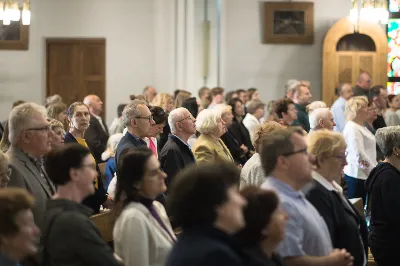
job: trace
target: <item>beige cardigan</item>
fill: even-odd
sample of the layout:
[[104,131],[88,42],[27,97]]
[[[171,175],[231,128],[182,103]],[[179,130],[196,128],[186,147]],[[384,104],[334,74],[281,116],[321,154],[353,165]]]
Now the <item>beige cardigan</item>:
[[115,252],[124,262],[125,266],[152,266],[165,265],[166,261],[174,243],[175,237],[174,233],[164,207],[158,202],[154,200],[153,205],[164,224],[168,229],[173,239],[167,233],[144,205],[140,203],[132,202],[125,207],[115,224],[113,231],[113,235],[115,248]]

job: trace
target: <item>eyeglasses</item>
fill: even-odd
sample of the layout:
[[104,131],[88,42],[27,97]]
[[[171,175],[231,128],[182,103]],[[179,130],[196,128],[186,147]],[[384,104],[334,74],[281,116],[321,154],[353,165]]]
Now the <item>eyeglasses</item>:
[[373,111],[377,111],[380,109],[378,108],[369,108],[366,110],[371,112]]
[[176,122],[181,122],[188,119],[193,120],[194,120],[194,117],[191,115],[188,116],[179,121]]
[[288,157],[299,153],[303,153],[307,155],[308,155],[307,148],[303,149],[296,151],[285,153],[282,154],[282,156]]
[[30,130],[37,131],[45,131],[49,132],[51,130],[51,126],[49,125],[47,125],[42,127],[36,128],[31,128],[24,130],[27,131],[32,131]]
[[150,123],[153,119],[153,116],[151,115],[147,117],[135,117],[133,118],[141,119],[145,119],[149,121]]

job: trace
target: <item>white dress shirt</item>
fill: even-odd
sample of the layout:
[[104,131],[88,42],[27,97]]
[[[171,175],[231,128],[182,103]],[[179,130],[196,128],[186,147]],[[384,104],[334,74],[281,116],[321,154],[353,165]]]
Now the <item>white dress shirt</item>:
[[257,126],[261,125],[261,123],[255,116],[250,114],[251,113],[247,113],[244,119],[243,118],[243,123],[248,130],[250,134],[251,141],[253,144],[254,138],[254,132],[257,127]]
[[344,173],[349,176],[355,178],[366,180],[371,170],[377,165],[376,156],[376,140],[374,135],[364,126],[362,126],[352,121],[348,121],[345,126],[343,133],[347,146],[347,155],[346,159],[348,164],[344,168]]

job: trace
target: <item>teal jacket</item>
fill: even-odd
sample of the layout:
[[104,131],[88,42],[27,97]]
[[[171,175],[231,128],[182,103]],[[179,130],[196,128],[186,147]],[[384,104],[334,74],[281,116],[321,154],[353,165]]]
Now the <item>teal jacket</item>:
[[306,106],[295,104],[295,107],[297,111],[297,120],[294,121],[293,125],[297,125],[302,126],[304,130],[308,133],[310,130],[309,117],[307,112],[306,111]]

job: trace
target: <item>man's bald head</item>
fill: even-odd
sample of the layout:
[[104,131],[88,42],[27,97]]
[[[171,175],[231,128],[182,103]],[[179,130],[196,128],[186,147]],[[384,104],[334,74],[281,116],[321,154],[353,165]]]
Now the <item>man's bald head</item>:
[[369,90],[370,89],[372,84],[372,80],[371,75],[367,72],[361,72],[357,79],[357,85],[363,89],[365,90]]
[[100,98],[96,95],[87,95],[84,99],[83,103],[87,105],[91,113],[98,116],[101,114],[103,103]]

